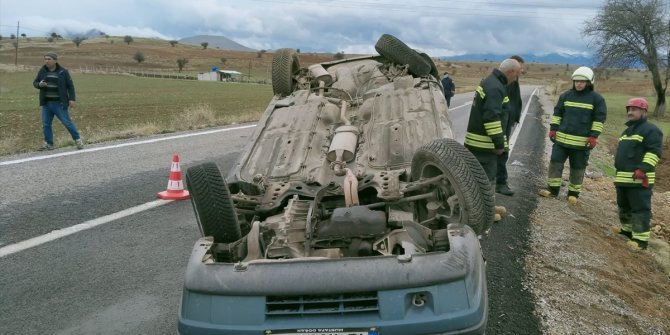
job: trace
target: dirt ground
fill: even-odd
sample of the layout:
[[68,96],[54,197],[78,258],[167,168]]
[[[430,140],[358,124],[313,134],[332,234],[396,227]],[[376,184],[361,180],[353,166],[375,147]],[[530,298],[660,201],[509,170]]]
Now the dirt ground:
[[[627,248],[625,239],[612,232],[612,228],[619,227],[613,178],[603,177],[601,173],[588,170],[578,204],[574,206],[567,205],[564,186],[558,199],[540,199],[536,210],[532,216],[533,228],[531,234],[532,250],[527,258],[526,265],[528,276],[526,284],[536,298],[536,312],[540,319],[545,334],[670,334],[670,250],[668,243],[670,236],[670,159],[664,159],[657,170],[657,184],[654,190],[653,201],[652,239],[648,251],[633,251]],[[597,159],[612,159],[607,145],[593,149]],[[545,95],[541,99],[546,111],[551,109],[551,103]],[[536,181],[539,189],[545,187],[546,179]],[[550,144],[547,140],[545,159],[548,163]],[[551,115],[545,115],[547,127]],[[666,146],[664,153],[670,154]]]

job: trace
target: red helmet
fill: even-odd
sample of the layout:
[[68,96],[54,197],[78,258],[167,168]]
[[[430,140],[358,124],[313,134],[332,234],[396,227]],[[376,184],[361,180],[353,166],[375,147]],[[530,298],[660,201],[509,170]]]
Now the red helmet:
[[632,98],[630,99],[629,99],[626,105],[626,109],[628,107],[637,107],[641,109],[648,110],[649,105],[646,99],[642,98]]

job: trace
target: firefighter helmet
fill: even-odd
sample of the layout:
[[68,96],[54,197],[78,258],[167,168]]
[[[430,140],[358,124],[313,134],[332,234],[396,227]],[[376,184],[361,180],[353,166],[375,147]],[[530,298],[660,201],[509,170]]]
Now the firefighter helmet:
[[593,85],[593,80],[594,74],[592,70],[588,67],[584,66],[578,68],[574,71],[572,75],[572,79],[573,81],[578,80],[585,80],[591,82]]
[[647,111],[649,105],[646,99],[637,97],[639,98],[633,98],[629,99],[626,105],[626,108],[631,107],[637,107],[646,111]]

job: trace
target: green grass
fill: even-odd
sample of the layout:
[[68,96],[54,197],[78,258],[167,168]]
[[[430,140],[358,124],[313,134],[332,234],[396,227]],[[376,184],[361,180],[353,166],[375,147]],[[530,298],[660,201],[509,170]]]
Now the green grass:
[[[253,121],[257,120],[265,109],[272,96],[272,89],[270,85],[144,78],[120,75],[80,74],[72,73],[77,95],[77,106],[69,111],[72,118],[85,140],[90,143],[125,138]],[[41,145],[43,140],[37,90],[31,85],[36,73],[22,72],[0,72],[0,155],[32,151]],[[54,119],[55,145],[60,146],[72,144],[71,138],[59,121]]]

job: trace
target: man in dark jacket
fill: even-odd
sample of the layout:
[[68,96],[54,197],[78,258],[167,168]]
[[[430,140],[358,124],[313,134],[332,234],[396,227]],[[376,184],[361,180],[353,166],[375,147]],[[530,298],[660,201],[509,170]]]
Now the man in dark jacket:
[[620,137],[615,159],[616,176],[614,182],[616,189],[621,229],[616,229],[618,233],[630,239],[629,246],[635,250],[641,250],[646,249],[650,235],[651,206],[652,190],[655,178],[655,168],[662,155],[662,147],[663,133],[654,125],[648,122],[646,115],[648,108],[648,102],[643,98],[633,98],[628,100],[626,107],[628,119],[627,126]]
[[[509,111],[509,101],[507,85],[518,78],[522,67],[515,59],[505,59],[498,68],[494,69],[491,74],[481,81],[476,89],[470,113],[464,144],[473,154],[482,165],[493,188],[496,179],[497,157],[505,152],[508,147],[507,139],[503,130],[502,120]],[[505,208],[501,206],[496,206],[496,221],[500,220],[500,214],[505,213]]]
[[443,88],[444,95],[447,103],[447,106],[450,107],[450,101],[453,96],[454,96],[455,92],[455,85],[452,79],[449,77],[448,72],[444,72],[444,75],[441,81]]
[[[509,113],[503,116],[502,124],[506,136],[509,141],[512,131],[517,123],[519,123],[522,109],[522,102],[518,78],[507,85],[509,101]],[[509,186],[507,182],[508,178],[507,168],[507,164],[509,157],[509,152],[506,150],[503,154],[498,156],[497,163],[496,187],[495,192],[506,195],[511,196],[515,193]],[[523,73],[524,67],[524,62],[523,58],[517,55],[509,57],[518,61],[521,66],[521,73]]]
[[549,137],[553,143],[548,175],[548,189],[540,190],[539,195],[546,197],[555,197],[559,194],[564,163],[569,159],[570,167],[570,172],[568,190],[568,202],[572,205],[576,204],[582,187],[583,178],[588,162],[590,150],[596,147],[598,137],[602,131],[606,119],[607,109],[604,98],[593,89],[593,72],[590,68],[582,66],[572,73],[573,87],[561,95],[555,107],[550,123]]
[[39,90],[39,101],[41,109],[41,116],[44,135],[44,143],[40,150],[53,150],[53,135],[52,124],[54,116],[57,117],[66,128],[75,142],[78,149],[83,149],[83,142],[68,112],[68,108],[74,108],[76,97],[73,82],[68,70],[59,65],[56,53],[51,52],[44,54],[44,59],[45,65],[40,68],[32,85]]

